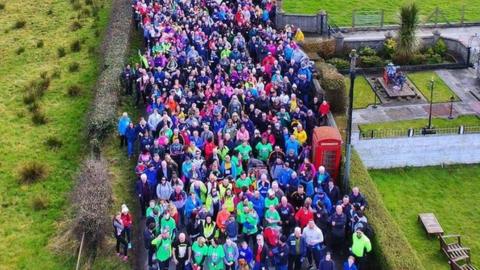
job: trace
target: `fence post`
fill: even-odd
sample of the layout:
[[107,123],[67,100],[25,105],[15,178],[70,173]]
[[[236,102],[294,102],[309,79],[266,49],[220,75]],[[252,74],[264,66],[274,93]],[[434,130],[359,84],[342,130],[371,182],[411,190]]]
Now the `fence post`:
[[408,137],[413,137],[414,133],[414,129],[410,128],[408,130]]
[[356,10],[353,10],[352,15],[352,30],[355,28],[355,24]]
[[383,28],[384,26],[384,11],[382,8],[381,12],[381,16],[380,27]]
[[80,265],[81,254],[82,252],[84,240],[85,234],[85,232],[83,232],[82,235],[79,251],[78,257],[77,259],[76,270],[78,270]]
[[335,41],[335,52],[337,53],[341,53],[344,49],[344,37],[342,33],[340,32],[339,32],[334,35]]
[[374,136],[374,130],[372,128],[371,133],[371,137],[373,140]]
[[459,128],[459,129],[458,133],[462,135],[464,134],[464,127],[462,124]]

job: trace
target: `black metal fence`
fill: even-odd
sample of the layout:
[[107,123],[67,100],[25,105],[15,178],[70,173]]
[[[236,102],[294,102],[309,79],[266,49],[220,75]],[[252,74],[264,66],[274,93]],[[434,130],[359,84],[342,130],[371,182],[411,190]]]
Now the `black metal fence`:
[[478,134],[480,134],[480,126],[460,126],[458,127],[446,127],[430,129],[422,128],[396,129],[392,129],[364,130],[360,129],[359,135],[359,139],[364,140],[373,139],[390,138],[413,137],[429,136],[448,135]]

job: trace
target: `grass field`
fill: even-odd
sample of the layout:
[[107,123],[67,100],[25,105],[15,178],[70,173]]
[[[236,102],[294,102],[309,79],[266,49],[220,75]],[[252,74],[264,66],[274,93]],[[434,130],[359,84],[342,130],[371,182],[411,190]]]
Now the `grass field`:
[[[352,14],[354,10],[359,11],[377,11],[384,10],[384,20],[385,24],[398,24],[398,11],[402,4],[411,2],[412,1],[370,0],[328,0],[324,1],[314,0],[282,0],[284,10],[289,13],[314,14],[321,10],[326,10],[329,15],[329,21],[341,26],[352,26]],[[433,13],[437,6],[444,16],[440,16],[437,22],[461,22],[462,6],[465,6],[465,13],[464,15],[465,21],[480,21],[480,0],[456,0],[452,1],[442,0],[425,0],[423,1],[416,1],[420,10],[420,18],[421,22],[425,22],[429,16]],[[429,21],[433,24],[433,18]]]
[[430,88],[432,77],[434,81],[433,96],[433,102],[438,103],[449,102],[451,97],[453,96],[455,100],[459,100],[457,96],[454,93],[437,74],[433,71],[427,71],[423,72],[418,72],[410,73],[407,75],[409,79],[416,87],[429,102],[431,94]]
[[[73,269],[74,257],[57,256],[49,247],[50,240],[56,233],[58,224],[70,215],[67,195],[74,183],[73,178],[84,151],[84,138],[85,114],[92,99],[92,87],[96,78],[98,64],[95,49],[99,44],[102,29],[106,26],[109,8],[104,0],[96,0],[97,5],[104,2],[106,7],[100,7],[96,19],[92,6],[86,4],[84,0],[76,1],[41,0],[33,2],[10,0],[1,2],[6,5],[0,12],[0,58],[2,63],[0,67],[0,131],[2,137],[0,148],[0,199],[1,203],[0,228],[0,253],[1,269]],[[30,161],[38,161],[47,171],[47,175],[41,182],[26,184],[19,184],[19,171],[22,166]],[[44,94],[36,99],[35,105],[31,105],[31,112],[24,103],[25,87],[34,81],[38,81],[41,73],[50,81]],[[43,112],[46,117],[46,123],[36,125],[32,123],[33,112],[37,110]],[[44,144],[49,137],[61,142],[62,146],[54,151]],[[65,55],[60,58],[58,49],[63,47]]]
[[[353,108],[356,109],[366,108],[368,106],[375,103],[374,102],[375,95],[370,85],[364,76],[357,76],[355,80],[354,91],[354,101]],[[347,95],[348,95],[350,87],[350,80],[349,76],[345,76]],[[377,98],[377,103],[381,103],[380,102]]]
[[447,234],[461,234],[464,245],[471,248],[473,262],[479,264],[478,255],[480,251],[480,223],[480,212],[475,209],[480,197],[478,191],[480,187],[480,165],[460,165],[456,166],[416,168],[410,168],[386,170],[375,170],[369,171],[377,186],[389,211],[398,223],[405,234],[409,242],[416,251],[426,269],[445,270],[450,269],[444,255],[440,252],[438,239],[427,238],[422,226],[417,222],[417,213],[430,212],[434,213]]
[[[417,129],[423,128],[427,125],[428,119],[417,119],[415,120],[410,120],[389,122],[385,122],[366,124],[359,125],[360,129],[364,131],[373,130],[400,129],[406,130],[410,128]],[[469,126],[480,126],[480,117],[473,115],[463,115],[465,116],[460,116],[451,120],[443,118],[432,118],[432,125],[437,128],[442,128],[459,127],[460,125]]]

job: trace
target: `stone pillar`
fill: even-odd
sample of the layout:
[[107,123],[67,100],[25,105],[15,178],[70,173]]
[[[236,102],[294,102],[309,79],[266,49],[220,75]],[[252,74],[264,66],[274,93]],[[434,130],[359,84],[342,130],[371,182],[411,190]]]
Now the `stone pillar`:
[[440,39],[441,35],[440,31],[438,30],[434,30],[433,33],[433,44],[434,44]]
[[337,54],[343,51],[344,49],[344,37],[342,33],[340,32],[339,32],[334,35],[335,41],[335,53]]
[[385,38],[386,40],[389,39],[393,38],[393,35],[391,31],[389,31],[385,33]]
[[327,13],[323,10],[322,10],[318,13],[319,23],[319,34],[322,35],[327,35],[328,33],[328,20]]

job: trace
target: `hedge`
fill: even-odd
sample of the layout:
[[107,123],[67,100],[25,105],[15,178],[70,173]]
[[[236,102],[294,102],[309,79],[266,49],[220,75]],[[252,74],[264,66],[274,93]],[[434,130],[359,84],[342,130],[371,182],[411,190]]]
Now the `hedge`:
[[335,68],[329,68],[329,66],[321,64],[319,72],[321,86],[325,93],[326,100],[330,103],[331,112],[341,114],[345,112],[346,104],[346,87],[345,83],[344,76],[339,73]]
[[375,236],[373,240],[373,251],[380,268],[386,270],[425,270],[415,251],[411,246],[400,228],[384,205],[382,198],[367,170],[364,166],[359,156],[356,151],[352,151],[350,182],[351,186],[358,186],[367,199],[369,204],[366,213],[369,222],[374,230]]
[[88,129],[88,135],[92,149],[98,149],[100,144],[112,131],[116,121],[117,115],[117,105],[119,97],[120,87],[119,75],[120,75],[129,51],[129,46],[133,25],[133,20],[125,19],[131,17],[131,9],[128,1],[114,0],[112,4],[111,16],[101,48],[101,65],[103,70],[100,75],[95,86],[95,98],[91,112],[89,116]]

